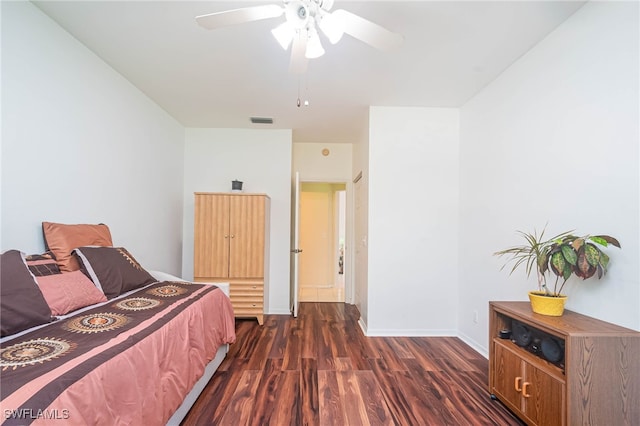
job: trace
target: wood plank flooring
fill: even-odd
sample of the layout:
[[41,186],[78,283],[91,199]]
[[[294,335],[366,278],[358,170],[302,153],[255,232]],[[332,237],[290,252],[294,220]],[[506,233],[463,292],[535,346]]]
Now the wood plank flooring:
[[489,398],[487,387],[488,361],[456,337],[365,337],[357,323],[360,314],[354,306],[340,303],[301,303],[299,318],[281,315],[267,315],[262,328],[256,321],[236,320],[237,341],[231,347],[227,357],[192,408],[182,425],[407,425],[523,425],[502,404]]

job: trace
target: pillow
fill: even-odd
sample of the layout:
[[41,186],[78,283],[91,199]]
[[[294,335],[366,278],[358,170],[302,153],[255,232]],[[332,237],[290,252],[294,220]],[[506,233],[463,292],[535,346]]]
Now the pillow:
[[84,269],[93,282],[105,295],[109,299],[131,290],[153,283],[157,281],[145,270],[140,265],[126,249],[121,247],[80,247],[73,251],[78,255]]
[[56,316],[65,314],[89,305],[107,301],[105,296],[91,281],[81,270],[71,272],[39,277],[36,279],[39,287],[51,311],[52,315]]
[[42,254],[35,254],[26,256],[26,263],[31,273],[36,277],[40,276],[44,276],[56,274],[60,274],[61,272],[59,268],[55,257],[52,252],[48,251]]
[[90,224],[79,224],[71,225],[47,222],[43,222],[42,224],[45,241],[48,250],[53,252],[56,258],[61,271],[68,272],[80,269],[78,262],[72,255],[72,250],[78,247],[87,246],[113,246],[110,231],[107,225],[103,224],[94,225]]
[[28,270],[23,253],[16,250],[9,250],[1,254],[0,269],[0,335],[3,337],[52,321],[51,312],[33,277]]

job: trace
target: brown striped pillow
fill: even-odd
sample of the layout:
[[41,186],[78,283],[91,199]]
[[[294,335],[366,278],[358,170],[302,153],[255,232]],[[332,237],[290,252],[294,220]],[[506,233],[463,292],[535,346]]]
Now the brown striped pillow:
[[51,251],[40,254],[26,255],[26,261],[27,265],[32,274],[37,277],[53,275],[61,273],[55,257]]

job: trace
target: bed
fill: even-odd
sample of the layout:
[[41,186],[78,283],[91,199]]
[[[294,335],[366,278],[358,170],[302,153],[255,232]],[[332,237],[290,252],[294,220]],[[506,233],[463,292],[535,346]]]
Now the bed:
[[[102,300],[62,314],[57,310],[76,306],[67,300],[63,303],[47,293],[47,279],[35,276],[35,290],[30,284],[34,274],[25,255],[15,250],[2,253],[2,329],[0,367],[0,385],[2,424],[63,424],[68,425],[103,424],[178,425],[226,355],[229,344],[236,340],[233,312],[228,296],[228,285],[187,282],[160,271],[145,271],[125,249],[116,247],[81,247],[73,250],[81,268],[80,272],[51,274],[57,282],[55,288],[58,299],[68,296],[69,291],[60,282],[74,277],[90,280],[92,287],[86,290]],[[15,309],[27,317],[35,305],[41,304],[38,290],[52,315],[43,323],[8,334],[10,324],[17,316],[7,310]],[[75,282],[70,286],[77,294],[79,286]],[[20,260],[28,270],[25,275]],[[22,300],[16,299],[17,289]]]

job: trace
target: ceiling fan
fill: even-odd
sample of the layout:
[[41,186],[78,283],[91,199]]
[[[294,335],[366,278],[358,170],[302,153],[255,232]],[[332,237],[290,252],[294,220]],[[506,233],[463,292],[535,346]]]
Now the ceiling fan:
[[403,39],[402,35],[392,32],[381,26],[345,10],[341,9],[330,12],[335,0],[283,0],[283,6],[273,4],[248,7],[197,16],[195,21],[204,28],[211,30],[226,26],[279,17],[285,15],[286,21],[270,31],[286,51],[291,44],[290,72],[300,74],[306,71],[308,60],[322,56],[325,52],[320,40],[318,28],[326,37],[330,43],[335,44],[341,39],[344,33],[364,42],[375,48],[382,50],[389,50],[399,45]]

